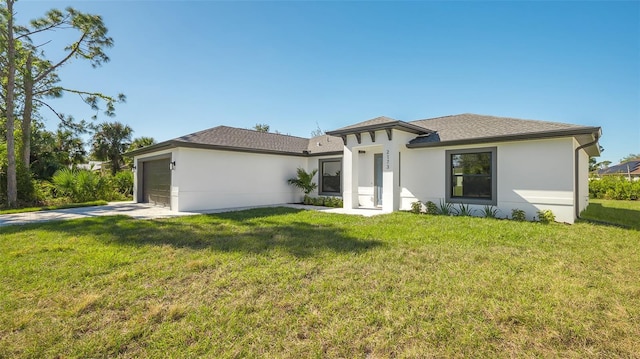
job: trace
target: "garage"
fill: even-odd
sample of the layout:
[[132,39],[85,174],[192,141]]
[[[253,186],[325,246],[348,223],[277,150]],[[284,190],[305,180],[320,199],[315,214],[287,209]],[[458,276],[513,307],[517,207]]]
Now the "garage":
[[142,189],[143,197],[142,201],[156,205],[166,207],[170,207],[170,199],[171,181],[170,158],[156,160],[146,161],[142,164],[143,174],[143,184]]

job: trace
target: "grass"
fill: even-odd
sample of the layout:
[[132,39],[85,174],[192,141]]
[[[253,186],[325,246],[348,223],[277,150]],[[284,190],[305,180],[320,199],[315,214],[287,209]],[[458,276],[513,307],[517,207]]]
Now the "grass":
[[430,216],[398,213],[368,218],[278,208],[148,221],[135,220],[125,217],[105,217],[0,228],[0,357],[71,357],[190,357],[242,358],[247,357],[346,357],[365,358],[412,357],[634,357],[640,353],[640,282],[640,233],[634,230],[583,223],[573,225],[532,223],[467,217]]
[[590,199],[590,204],[586,210],[581,215],[582,218],[588,220],[608,223],[633,229],[640,230],[640,201],[626,201],[614,200]]
[[95,206],[106,205],[109,203],[103,200],[99,200],[95,201],[80,203],[71,203],[59,205],[50,206],[32,207],[21,208],[7,209],[0,209],[0,215],[5,214],[23,213],[32,212],[51,210],[65,209]]

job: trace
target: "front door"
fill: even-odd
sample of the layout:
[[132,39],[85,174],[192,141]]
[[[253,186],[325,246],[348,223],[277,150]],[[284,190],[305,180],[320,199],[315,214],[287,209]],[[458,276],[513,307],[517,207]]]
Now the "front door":
[[382,206],[383,190],[383,159],[382,154],[375,154],[374,157],[374,204],[378,207]]

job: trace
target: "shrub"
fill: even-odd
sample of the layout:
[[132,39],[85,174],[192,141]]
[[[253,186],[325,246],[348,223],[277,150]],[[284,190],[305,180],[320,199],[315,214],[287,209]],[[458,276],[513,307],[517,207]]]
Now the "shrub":
[[454,211],[452,203],[448,203],[443,200],[440,200],[438,208],[438,214],[445,215],[454,215]]
[[493,206],[487,205],[485,205],[482,210],[482,213],[483,217],[488,218],[497,218],[498,209]]
[[515,208],[517,209],[512,209],[511,214],[512,219],[516,221],[526,221],[526,215],[524,210],[522,210]]
[[303,199],[303,203],[306,205],[312,205],[313,203],[313,198],[307,195],[305,195]]
[[129,171],[121,171],[116,174],[113,178],[114,187],[117,192],[127,197],[131,196],[133,193],[133,172]]
[[325,197],[324,202],[324,206],[329,207],[334,207],[334,197]]
[[550,210],[546,209],[548,210],[541,210],[537,211],[537,215],[540,222],[546,224],[550,223],[555,222],[555,217],[554,213]]
[[591,198],[620,200],[636,200],[640,198],[640,181],[630,181],[624,176],[605,176],[601,178],[591,178],[589,182],[589,194]]
[[438,214],[438,209],[437,205],[433,202],[431,201],[427,201],[425,204],[427,214]]
[[423,206],[422,202],[418,201],[416,201],[411,203],[411,208],[410,212],[417,214],[420,214],[422,211]]
[[471,209],[469,205],[463,204],[459,204],[457,209],[454,209],[457,215],[462,216],[472,216],[475,211],[472,209]]
[[111,176],[102,176],[92,171],[86,170],[77,170],[63,169],[56,172],[53,177],[53,183],[56,189],[58,195],[68,196],[74,202],[82,203],[101,199],[108,200],[121,199],[122,195],[116,190]]

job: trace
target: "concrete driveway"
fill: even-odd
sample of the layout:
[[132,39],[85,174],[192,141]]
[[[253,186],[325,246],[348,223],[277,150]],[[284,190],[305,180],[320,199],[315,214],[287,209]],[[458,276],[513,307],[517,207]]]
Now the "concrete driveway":
[[0,226],[32,223],[59,220],[64,220],[102,216],[124,215],[139,219],[163,218],[199,214],[188,212],[173,212],[166,208],[154,206],[148,204],[129,202],[112,202],[107,205],[56,210],[21,213],[0,215]]
[[125,215],[137,219],[148,219],[173,217],[227,212],[244,210],[263,207],[287,207],[305,210],[311,210],[328,213],[368,216],[382,215],[382,211],[375,209],[354,209],[332,208],[303,205],[293,204],[284,204],[268,206],[259,206],[232,208],[192,212],[173,212],[167,208],[159,207],[144,203],[124,202],[112,202],[107,205],[57,210],[32,212],[0,215],[0,226],[15,225],[60,220],[65,220],[103,216]]

